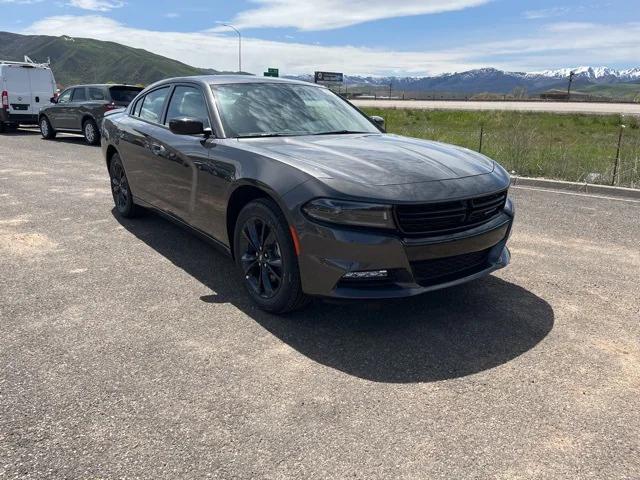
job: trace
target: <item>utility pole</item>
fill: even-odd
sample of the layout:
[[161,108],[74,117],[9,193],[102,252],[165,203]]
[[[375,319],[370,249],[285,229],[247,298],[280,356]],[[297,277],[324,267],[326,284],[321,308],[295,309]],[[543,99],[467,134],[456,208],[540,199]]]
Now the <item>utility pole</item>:
[[568,96],[567,101],[570,101],[571,87],[573,79],[574,79],[575,73],[574,71],[571,71],[569,75],[568,92]]
[[392,81],[390,81],[389,88],[389,100],[391,100],[392,90]]
[[242,73],[242,36],[240,32],[236,27],[229,23],[219,22],[215,22],[232,29],[237,33],[238,37],[238,73]]

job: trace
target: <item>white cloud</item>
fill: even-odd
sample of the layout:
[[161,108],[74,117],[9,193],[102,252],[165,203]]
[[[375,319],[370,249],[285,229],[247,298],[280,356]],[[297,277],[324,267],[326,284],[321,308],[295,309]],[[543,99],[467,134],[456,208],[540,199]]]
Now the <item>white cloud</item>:
[[87,10],[104,12],[107,11],[124,6],[124,1],[116,0],[70,0],[68,5],[79,8]]
[[430,14],[464,9],[481,5],[487,3],[492,0],[396,0],[390,4],[389,0],[316,0],[312,1],[294,0],[253,0],[259,7],[241,12],[234,18],[233,23],[240,28],[269,27],[293,27],[302,30],[323,30],[344,27],[374,20],[396,17]]
[[528,19],[534,20],[539,19],[554,17],[562,16],[567,14],[572,10],[568,7],[559,6],[545,9],[533,10],[528,10],[523,12],[523,16]]
[[[316,70],[342,71],[354,75],[423,75],[466,70],[488,66],[517,71],[541,70],[580,64],[618,64],[637,65],[637,46],[640,42],[640,22],[614,25],[570,24],[560,23],[544,26],[537,35],[493,42],[463,44],[444,50],[415,52],[347,46],[326,46],[270,41],[247,37],[243,39],[243,70],[260,74],[266,67],[278,67],[282,73],[296,74],[311,73]],[[198,32],[190,33],[153,31],[131,28],[102,16],[58,16],[44,19],[33,24],[21,33],[52,35],[69,35],[75,37],[86,37],[118,42],[138,48],[142,48],[198,67],[231,70],[237,69],[237,38],[210,32]]]

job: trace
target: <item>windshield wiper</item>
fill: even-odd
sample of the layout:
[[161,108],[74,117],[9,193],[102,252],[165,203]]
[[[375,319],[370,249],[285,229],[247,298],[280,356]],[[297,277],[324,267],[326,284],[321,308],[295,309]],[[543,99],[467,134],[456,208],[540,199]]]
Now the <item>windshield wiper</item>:
[[316,133],[312,134],[314,135],[330,135],[349,134],[364,134],[373,133],[371,132],[362,131],[342,130],[338,130],[336,131],[332,131]]
[[234,138],[242,139],[247,138],[260,138],[279,137],[298,136],[301,134],[293,133],[273,133],[266,132],[262,133],[253,133],[244,135],[240,135]]

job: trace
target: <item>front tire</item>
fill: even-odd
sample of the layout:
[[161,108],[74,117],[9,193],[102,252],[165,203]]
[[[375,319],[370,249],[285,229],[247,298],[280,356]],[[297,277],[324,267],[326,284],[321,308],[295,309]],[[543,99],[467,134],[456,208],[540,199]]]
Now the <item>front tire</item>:
[[44,139],[51,140],[56,137],[56,131],[52,128],[51,124],[46,116],[41,116],[39,123],[41,134]]
[[236,265],[242,277],[245,288],[252,299],[260,308],[266,311],[280,314],[289,312],[300,308],[307,304],[309,299],[302,290],[297,257],[288,224],[282,212],[273,201],[266,199],[258,199],[245,206],[239,214],[234,231],[234,248]]
[[133,201],[133,196],[131,192],[123,165],[118,154],[114,154],[111,159],[109,171],[110,175],[112,193],[116,209],[121,217],[127,218],[131,218],[137,215],[137,208]]
[[90,145],[98,145],[100,142],[100,134],[96,123],[93,119],[89,119],[84,122],[83,127],[83,131],[86,142]]

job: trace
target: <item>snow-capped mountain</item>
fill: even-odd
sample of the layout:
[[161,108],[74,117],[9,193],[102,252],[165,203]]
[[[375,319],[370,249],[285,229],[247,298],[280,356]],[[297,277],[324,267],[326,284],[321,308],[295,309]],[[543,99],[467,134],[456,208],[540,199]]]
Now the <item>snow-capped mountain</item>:
[[[613,84],[625,82],[639,83],[640,90],[640,67],[623,70],[618,70],[605,67],[585,67],[566,68],[533,72],[511,72],[490,68],[477,69],[463,72],[448,73],[435,76],[413,77],[401,77],[345,76],[346,83],[352,87],[369,87],[388,88],[390,84],[394,91],[433,92],[452,92],[470,94],[486,92],[497,93],[508,93],[517,88],[525,88],[530,95],[551,89],[566,89],[569,75],[572,70],[575,74],[573,82],[575,88],[599,84]],[[301,75],[288,77],[313,82],[312,75]]]
[[547,70],[536,72],[531,72],[527,75],[538,75],[556,78],[567,78],[572,71],[577,77],[584,77],[595,80],[613,77],[623,81],[632,81],[640,79],[640,67],[628,69],[620,70],[602,66],[598,67],[582,66],[581,67],[571,68],[565,68],[553,70]]

